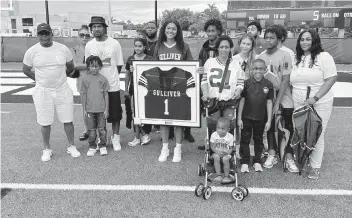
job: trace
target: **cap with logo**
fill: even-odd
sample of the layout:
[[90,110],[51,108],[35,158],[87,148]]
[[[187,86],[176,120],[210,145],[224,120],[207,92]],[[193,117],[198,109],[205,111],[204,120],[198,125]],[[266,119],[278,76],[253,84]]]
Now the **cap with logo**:
[[37,34],[42,31],[46,31],[51,33],[52,31],[52,30],[49,24],[43,23],[41,25],[40,23],[37,27]]

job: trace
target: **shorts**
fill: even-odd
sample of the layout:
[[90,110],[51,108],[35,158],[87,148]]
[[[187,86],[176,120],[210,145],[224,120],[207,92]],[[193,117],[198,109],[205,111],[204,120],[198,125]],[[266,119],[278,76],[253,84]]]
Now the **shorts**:
[[236,116],[235,112],[236,108],[235,106],[230,106],[221,111],[220,110],[216,112],[211,115],[209,115],[209,118],[213,120],[217,120],[221,117],[223,117],[231,121],[232,119],[233,121],[236,117]]
[[121,120],[122,118],[122,111],[120,95],[120,91],[115,91],[117,92],[108,92],[109,104],[109,115],[107,121],[108,123],[117,122]]
[[33,99],[36,110],[37,116],[37,122],[42,126],[46,126],[50,125],[54,122],[55,110],[59,121],[63,123],[69,123],[73,121],[73,93],[70,87],[68,85],[63,88],[58,90],[47,90],[40,87],[35,87],[33,93]]

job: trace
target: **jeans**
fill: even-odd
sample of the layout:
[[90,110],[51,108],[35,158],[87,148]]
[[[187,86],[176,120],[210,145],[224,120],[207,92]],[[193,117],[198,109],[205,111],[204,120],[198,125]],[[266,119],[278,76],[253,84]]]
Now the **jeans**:
[[253,130],[254,149],[255,157],[254,155],[253,163],[261,163],[261,157],[264,146],[263,141],[263,135],[266,121],[262,120],[252,120],[244,118],[242,119],[243,123],[243,128],[241,132],[240,149],[240,154],[241,158],[240,163],[243,164],[249,164],[250,160],[250,151],[249,144],[252,136],[252,132]]
[[89,147],[93,149],[96,149],[96,139],[97,137],[96,130],[98,130],[99,134],[100,143],[98,144],[99,148],[101,148],[106,147],[107,135],[106,124],[106,120],[104,117],[104,113],[102,112],[98,113],[88,113],[88,117],[87,121],[89,132],[89,139],[88,137],[89,143]]

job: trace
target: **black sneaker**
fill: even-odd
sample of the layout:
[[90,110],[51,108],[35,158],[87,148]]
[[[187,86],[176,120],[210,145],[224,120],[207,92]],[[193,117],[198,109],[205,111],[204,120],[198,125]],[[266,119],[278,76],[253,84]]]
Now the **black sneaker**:
[[196,141],[195,140],[194,137],[190,134],[185,134],[184,139],[185,139],[190,142],[192,143]]
[[88,139],[89,136],[88,133],[83,133],[79,138],[80,142],[81,141]]
[[205,145],[199,145],[198,148],[200,150],[205,150]]

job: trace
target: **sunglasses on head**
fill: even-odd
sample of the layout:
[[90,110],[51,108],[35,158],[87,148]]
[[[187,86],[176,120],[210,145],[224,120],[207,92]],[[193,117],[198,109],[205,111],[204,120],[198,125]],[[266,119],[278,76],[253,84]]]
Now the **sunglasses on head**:
[[79,37],[84,38],[82,37],[90,38],[90,34],[85,34],[81,33],[80,35],[79,33]]

